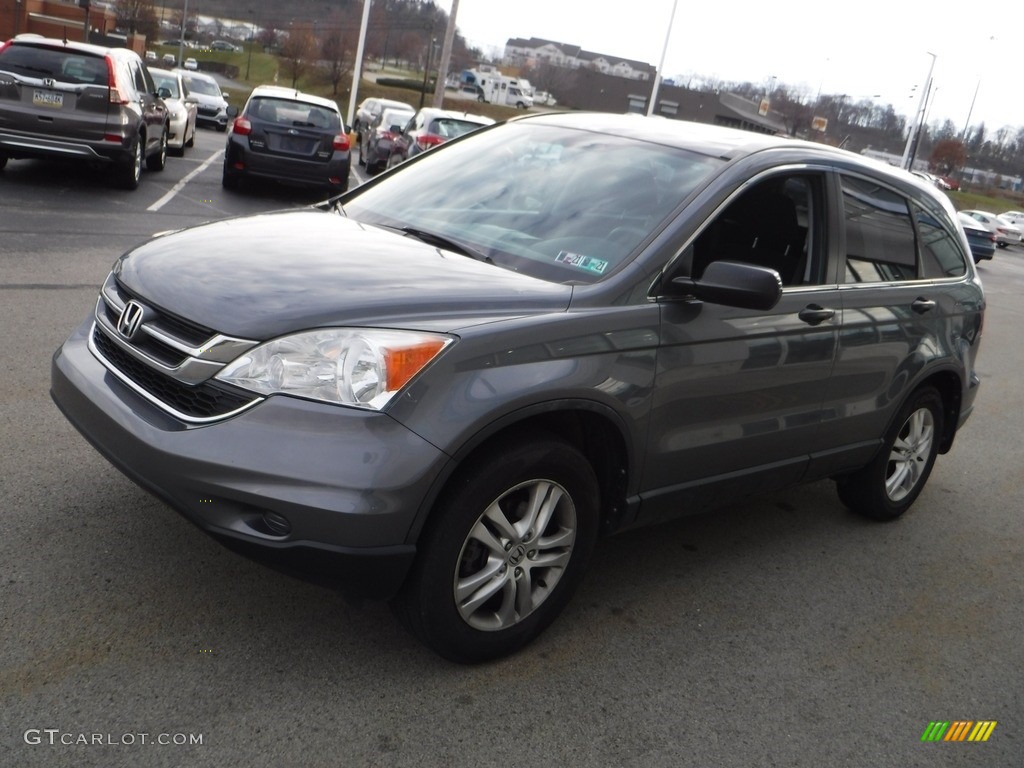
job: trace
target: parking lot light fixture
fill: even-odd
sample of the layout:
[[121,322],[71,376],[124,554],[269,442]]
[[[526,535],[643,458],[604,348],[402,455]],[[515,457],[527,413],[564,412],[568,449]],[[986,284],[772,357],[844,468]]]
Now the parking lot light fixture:
[[250,74],[252,53],[252,49],[255,43],[255,32],[254,15],[252,9],[249,9],[250,19],[250,27],[251,29],[248,50],[246,74],[246,80],[249,80]]

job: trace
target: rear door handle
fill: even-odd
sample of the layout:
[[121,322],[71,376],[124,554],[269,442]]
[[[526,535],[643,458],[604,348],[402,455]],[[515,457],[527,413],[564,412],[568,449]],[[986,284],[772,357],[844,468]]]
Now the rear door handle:
[[916,313],[923,314],[935,308],[936,304],[934,301],[922,298],[919,298],[912,303],[911,307]]
[[824,308],[816,304],[810,304],[798,313],[798,317],[803,321],[811,325],[817,325],[827,320],[832,319],[835,315],[835,310]]

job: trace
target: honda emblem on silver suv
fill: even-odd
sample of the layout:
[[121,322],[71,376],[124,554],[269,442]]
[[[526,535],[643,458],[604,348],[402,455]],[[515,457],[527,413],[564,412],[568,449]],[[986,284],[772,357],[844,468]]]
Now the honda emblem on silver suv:
[[126,305],[122,312],[117,324],[117,330],[123,337],[129,340],[133,339],[141,326],[144,318],[144,307],[134,300],[130,300]]

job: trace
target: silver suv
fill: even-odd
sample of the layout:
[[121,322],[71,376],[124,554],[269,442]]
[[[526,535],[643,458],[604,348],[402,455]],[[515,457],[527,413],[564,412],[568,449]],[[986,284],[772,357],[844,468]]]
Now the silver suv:
[[134,190],[139,184],[143,162],[150,171],[162,171],[167,158],[168,112],[142,59],[132,51],[43,38],[19,38],[0,45],[0,169],[12,158],[58,158],[98,162],[113,167],[118,186]]
[[[888,521],[908,511],[974,406],[985,297],[952,205],[941,191],[851,153],[809,143],[660,118],[566,113],[513,119],[454,139],[321,206],[214,222],[158,237],[119,258],[96,304],[54,358],[52,395],[71,421],[120,469],[230,547],[287,568],[316,573],[355,591],[391,598],[416,636],[449,658],[465,662],[491,658],[519,649],[553,620],[580,582],[597,538],[799,482],[832,478],[844,503],[859,514]],[[944,483],[971,481],[956,465],[944,468]],[[919,499],[926,506],[942,502],[938,492]]]

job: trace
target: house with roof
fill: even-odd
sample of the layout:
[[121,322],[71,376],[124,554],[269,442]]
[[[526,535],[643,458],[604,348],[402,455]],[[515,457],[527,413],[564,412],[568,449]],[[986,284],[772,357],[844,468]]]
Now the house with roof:
[[518,38],[510,38],[506,43],[504,54],[504,63],[511,66],[528,67],[544,64],[573,69],[586,68],[617,77],[634,80],[647,81],[652,80],[656,71],[655,67],[649,63],[583,50],[578,46],[532,37],[528,39]]

